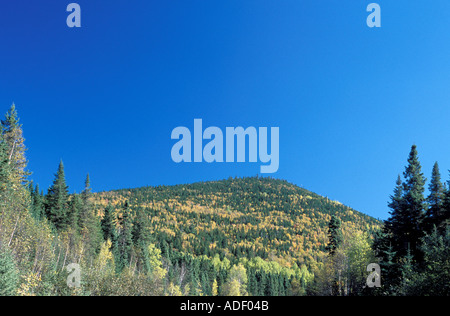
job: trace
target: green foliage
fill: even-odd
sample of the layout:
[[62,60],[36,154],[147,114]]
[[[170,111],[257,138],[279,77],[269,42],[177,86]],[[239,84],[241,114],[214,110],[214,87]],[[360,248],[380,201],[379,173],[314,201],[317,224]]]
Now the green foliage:
[[[450,191],[442,184],[438,164],[434,165],[427,199],[424,194],[425,178],[422,173],[416,146],[412,146],[402,180],[398,178],[389,203],[391,217],[383,224],[336,201],[330,200],[282,180],[256,177],[197,183],[186,185],[150,187],[98,193],[92,193],[88,174],[83,192],[70,194],[65,179],[64,166],[61,162],[52,185],[45,196],[34,183],[29,183],[23,133],[14,104],[1,122],[0,147],[0,292],[6,295],[262,295],[448,295],[450,234],[448,227],[450,219]],[[365,286],[367,264],[378,261],[382,268],[382,289],[370,289]],[[80,263],[83,273],[81,287],[74,290],[66,286],[68,263]]]
[[45,199],[44,195],[40,192],[39,188],[39,184],[34,187],[32,182],[30,182],[29,187],[29,189],[31,197],[31,207],[30,211],[33,217],[38,221],[42,220],[45,216]]
[[[0,185],[1,183],[0,190],[0,194],[4,195],[10,188],[11,183],[10,178],[11,172],[12,172],[10,163],[9,162],[7,146],[6,142],[3,139],[3,135],[4,134],[0,133]],[[1,130],[1,126],[0,124],[0,128]]]
[[15,295],[17,290],[18,284],[18,272],[13,257],[7,248],[0,245],[0,296],[11,296]]
[[122,208],[122,216],[119,221],[118,245],[117,258],[117,265],[118,271],[122,271],[126,267],[131,264],[132,257],[133,253],[132,226],[131,210],[130,210],[128,202],[125,202]]
[[3,149],[6,153],[6,157],[10,166],[10,169],[15,171],[10,173],[10,177],[12,178],[12,182],[18,185],[21,184],[26,184],[27,177],[30,173],[26,171],[27,161],[25,153],[27,149],[24,144],[25,140],[23,136],[22,126],[14,103],[12,105],[5,115],[5,119],[1,121],[1,132],[2,136],[1,140],[4,145]]
[[434,163],[429,189],[429,194],[425,202],[424,195],[425,178],[421,172],[421,168],[418,158],[416,146],[412,146],[404,176],[404,182],[399,178],[389,205],[391,209],[391,216],[385,223],[383,230],[376,233],[373,248],[379,258],[384,277],[382,289],[376,294],[389,295],[448,295],[449,266],[448,237],[448,231],[449,223],[447,219],[450,210],[449,193],[442,184],[438,164]]
[[436,228],[422,239],[421,249],[424,254],[424,260],[421,267],[414,267],[410,261],[410,258],[406,258],[406,263],[403,269],[404,275],[401,292],[405,295],[422,295],[425,293],[432,296],[450,296],[450,227],[447,227],[445,232],[441,235]]
[[222,295],[227,296],[247,296],[247,283],[248,281],[246,269],[242,264],[238,265],[234,265],[230,270],[228,276],[227,282],[223,285],[222,290]]
[[425,205],[424,188],[426,179],[421,171],[421,166],[418,157],[417,149],[415,145],[413,145],[408,160],[408,164],[404,172],[404,181],[403,185],[404,189],[404,194],[403,198],[404,202],[404,224],[401,235],[397,236],[401,241],[403,243],[398,250],[400,253],[403,252],[410,247],[412,255],[415,257],[420,256],[417,240],[423,236],[422,222],[425,210]]
[[[108,236],[113,240],[103,240],[102,228],[91,190],[89,175],[86,180],[85,188],[81,194],[70,194],[65,178],[64,167],[61,161],[53,183],[45,197],[38,186],[28,182],[27,177],[24,140],[14,104],[1,122],[0,137],[0,295],[19,295],[23,296],[56,295],[160,295],[164,294],[166,271],[154,256],[157,250],[139,252],[139,249],[147,249],[148,238],[145,220],[138,214],[135,221],[136,229],[135,233],[137,245],[132,244],[132,210],[130,209],[130,219],[121,222],[122,232],[128,243],[130,253],[147,258],[154,271],[136,269],[136,262],[143,259],[131,258],[129,263],[121,267],[121,273],[116,272],[115,256],[121,257],[118,247],[115,220],[115,209],[111,208]],[[66,268],[69,263],[79,263],[82,267],[82,277],[81,288],[70,289],[67,285],[67,273]]]
[[105,208],[103,217],[101,221],[101,226],[103,234],[104,240],[110,240],[114,245],[117,241],[117,233],[115,220],[114,215],[114,211],[113,206],[109,205]]
[[333,214],[329,223],[328,228],[328,232],[329,242],[326,248],[326,249],[331,256],[335,255],[336,250],[340,245],[342,242],[341,221],[334,215]]
[[69,201],[68,187],[66,184],[64,168],[63,162],[61,160],[52,185],[49,189],[46,198],[46,212],[48,217],[51,222],[55,225],[56,229],[62,230],[68,227],[69,221],[68,217],[69,207],[68,203]]
[[[255,177],[230,179],[214,182],[204,182],[187,185],[151,187],[100,193],[93,197],[100,212],[105,208],[114,208],[118,216],[132,219],[132,245],[130,254],[135,260],[128,259],[129,265],[145,271],[142,267],[148,265],[148,255],[141,245],[151,243],[161,249],[164,266],[167,270],[168,284],[176,285],[190,295],[212,295],[214,280],[217,284],[216,293],[234,293],[254,295],[302,295],[306,293],[306,287],[313,281],[314,275],[311,271],[326,254],[328,225],[332,216],[339,227],[335,229],[335,241],[337,247],[343,238],[340,231],[366,231],[370,234],[380,224],[376,220],[353,210],[337,202],[332,201],[281,180]],[[232,267],[241,265],[246,269],[248,281],[245,290],[229,277]],[[103,223],[110,222],[104,218],[115,212],[105,209]],[[132,211],[125,213],[123,207],[126,203]],[[123,226],[123,220],[118,225],[120,230]]]
[[427,197],[428,207],[425,218],[424,223],[424,228],[426,232],[431,232],[434,226],[439,226],[445,211],[444,209],[445,189],[443,184],[441,181],[441,177],[439,169],[438,163],[436,162],[433,167],[432,174],[429,186],[429,196]]
[[96,203],[102,207],[107,206],[106,202],[118,205],[127,200],[133,209],[142,210],[146,218],[150,218],[148,232],[163,250],[165,242],[178,252],[188,252],[197,256],[206,255],[212,258],[216,253],[236,263],[240,257],[252,258],[257,256],[267,260],[288,261],[283,264],[308,264],[324,254],[327,241],[327,226],[332,215],[339,217],[345,230],[353,226],[361,230],[374,231],[379,224],[376,220],[353,210],[339,203],[327,199],[283,181],[266,178],[245,178],[170,187],[150,187],[101,193],[96,196]]

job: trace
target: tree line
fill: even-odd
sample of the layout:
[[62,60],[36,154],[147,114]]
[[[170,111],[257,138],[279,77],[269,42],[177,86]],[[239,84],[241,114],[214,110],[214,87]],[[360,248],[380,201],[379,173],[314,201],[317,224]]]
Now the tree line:
[[[28,179],[31,173],[27,169],[26,149],[22,127],[14,103],[1,121],[0,140],[0,295],[160,295],[164,294],[162,281],[166,273],[162,266],[158,250],[149,243],[144,244],[139,228],[138,217],[134,217],[132,224],[128,215],[131,211],[124,204],[122,217],[113,224],[108,222],[108,216],[100,216],[93,203],[89,175],[87,176],[84,190],[80,193],[69,194],[69,189],[66,182],[63,161],[60,162],[53,182],[45,194]],[[65,267],[72,262],[81,265],[82,277],[81,288],[70,288],[67,284],[68,272]],[[110,225],[114,225],[114,233]]]
[[[281,180],[260,177],[240,178],[167,187],[161,186],[93,193],[88,173],[82,193],[69,193],[63,161],[59,163],[52,184],[45,192],[29,179],[31,173],[27,170],[26,145],[16,108],[13,104],[1,121],[0,144],[0,295],[273,295],[449,295],[450,203],[450,186],[442,182],[438,164],[434,166],[428,189],[429,195],[425,195],[426,180],[422,172],[416,146],[412,146],[402,178],[398,177],[394,191],[389,201],[390,217],[383,223],[347,207]],[[368,263],[380,263],[382,284],[381,288],[368,288],[366,284]],[[66,265],[77,262],[81,267],[81,287],[68,288]]]
[[[45,193],[38,186],[28,179],[31,173],[27,171],[26,147],[22,129],[15,105],[12,105],[1,122],[0,147],[0,295],[249,295],[287,295],[292,291],[291,280],[295,277],[307,279],[312,276],[304,269],[298,269],[296,276],[278,264],[270,264],[257,257],[232,262],[223,256],[209,252],[209,256],[177,251],[169,240],[151,234],[152,212],[137,205],[131,205],[127,199],[115,204],[97,205],[90,184],[90,178],[87,174],[84,190],[80,193],[70,193],[66,180],[64,164],[60,161],[52,183]],[[66,266],[74,262],[81,266],[81,286],[77,288],[68,288]]]
[[422,172],[416,145],[413,145],[409,154],[403,177],[398,176],[395,188],[388,205],[390,209],[390,217],[385,221],[383,229],[376,234],[373,247],[383,269],[385,278],[384,286],[381,292],[388,295],[419,295],[423,294],[436,295],[450,295],[450,192],[450,182],[442,183],[438,162],[434,164],[428,188],[429,195],[425,195],[426,178]]
[[[391,296],[450,295],[450,186],[442,182],[438,162],[434,164],[430,181],[428,185],[428,195],[425,194],[426,179],[422,173],[416,145],[412,145],[403,176],[398,176],[394,192],[391,196],[388,205],[391,214],[382,227],[370,236],[344,236],[340,219],[335,217],[330,220],[328,232],[329,240],[326,249],[328,254],[320,267],[315,273],[315,278],[308,290],[311,295],[387,295]],[[367,286],[368,273],[365,268],[371,263],[379,263],[381,287],[371,288]]]

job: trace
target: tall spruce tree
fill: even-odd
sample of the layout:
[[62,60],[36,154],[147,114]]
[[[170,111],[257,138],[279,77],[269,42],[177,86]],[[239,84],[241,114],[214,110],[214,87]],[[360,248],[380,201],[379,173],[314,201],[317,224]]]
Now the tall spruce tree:
[[116,243],[117,235],[116,226],[114,218],[114,209],[111,204],[108,204],[104,211],[104,213],[103,217],[101,221],[101,224],[104,240],[110,240],[114,246],[115,241]]
[[85,180],[85,185],[84,189],[82,193],[83,200],[88,200],[92,192],[92,190],[91,186],[90,177],[88,173]]
[[130,264],[131,259],[133,251],[132,225],[131,210],[128,201],[125,201],[122,207],[122,215],[120,221],[120,226],[118,236],[118,250],[117,254],[118,258],[117,263],[118,261],[117,268],[120,273],[126,266]]
[[399,272],[401,256],[398,253],[400,249],[403,257],[404,253],[404,244],[407,242],[403,234],[408,224],[408,217],[406,213],[404,194],[404,184],[401,179],[400,175],[398,175],[393,193],[388,204],[390,217],[384,221],[384,225],[382,229],[374,235],[373,248],[378,258],[380,258],[380,265],[382,266],[386,279],[384,282],[386,291],[390,293],[394,292],[400,281]]
[[420,255],[419,243],[422,236],[423,238],[423,221],[425,206],[424,187],[426,180],[421,170],[421,165],[419,161],[417,149],[416,145],[412,145],[408,160],[408,164],[404,172],[404,178],[405,180],[403,184],[404,196],[404,213],[405,225],[402,229],[402,233],[400,237],[402,242],[401,249],[399,249],[399,253],[405,254],[410,245],[411,254],[415,257],[416,261]]
[[334,256],[336,250],[340,245],[342,241],[342,233],[340,229],[341,227],[341,222],[339,218],[334,215],[330,219],[328,232],[329,242],[327,246],[326,247],[327,252],[328,251],[329,255]]
[[[110,249],[113,254],[117,260],[120,256],[119,257],[118,240],[118,232],[116,227],[116,223],[114,213],[114,209],[112,205],[108,204],[104,211],[103,219],[102,217],[101,222],[101,226],[103,237],[105,241],[110,241],[111,245]],[[117,263],[120,265],[120,262]]]
[[46,211],[48,218],[55,226],[58,230],[65,229],[69,223],[68,212],[69,207],[68,202],[69,202],[68,185],[67,187],[65,177],[64,166],[62,160],[61,160],[54,180],[52,186],[50,187],[46,196]]
[[399,250],[404,249],[404,245],[408,242],[405,238],[404,233],[408,226],[408,216],[406,212],[404,193],[404,184],[401,179],[400,174],[396,181],[396,186],[394,190],[394,194],[390,196],[390,201],[388,204],[390,217],[385,222],[380,238],[375,238],[374,246],[377,248],[376,251],[381,257],[383,261],[386,261],[388,256],[388,249],[391,248],[396,254]]
[[103,241],[103,237],[100,219],[95,210],[91,200],[92,192],[90,185],[90,178],[88,173],[85,182],[85,187],[81,194],[81,206],[79,218],[79,226],[82,232],[82,233],[86,247],[86,252],[90,255],[94,256],[100,251],[101,245]]
[[427,233],[431,233],[434,226],[438,227],[444,211],[443,209],[444,207],[445,192],[443,183],[441,181],[441,177],[438,164],[436,161],[433,167],[432,174],[429,186],[429,195],[427,199],[428,204],[428,208],[425,215],[424,223],[424,227]]

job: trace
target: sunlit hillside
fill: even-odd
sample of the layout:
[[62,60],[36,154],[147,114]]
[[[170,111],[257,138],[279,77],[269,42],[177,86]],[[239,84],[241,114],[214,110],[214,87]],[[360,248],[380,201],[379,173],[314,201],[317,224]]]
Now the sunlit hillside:
[[331,214],[341,219],[343,231],[365,231],[370,233],[381,224],[378,220],[354,210],[338,202],[333,201],[282,180],[252,177],[254,178],[239,178],[210,182],[202,182],[185,185],[148,187],[99,193],[95,198],[100,211],[109,204],[118,205],[128,200],[131,209],[142,209],[149,220],[151,238],[163,250],[213,257],[217,254],[234,262],[243,257],[250,258],[259,257],[266,260],[274,261],[285,267],[304,264],[310,265],[325,254],[325,247],[328,242],[327,232]]

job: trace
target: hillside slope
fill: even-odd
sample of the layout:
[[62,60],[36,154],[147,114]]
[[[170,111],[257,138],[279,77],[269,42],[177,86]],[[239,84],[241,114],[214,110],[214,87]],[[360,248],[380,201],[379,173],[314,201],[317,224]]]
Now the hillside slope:
[[95,198],[99,211],[108,204],[118,205],[127,200],[134,211],[141,208],[148,217],[150,237],[163,251],[187,253],[197,256],[205,255],[211,257],[219,254],[221,258],[228,258],[232,263],[243,257],[250,258],[258,257],[288,267],[295,263],[299,266],[303,264],[310,265],[325,254],[325,247],[328,241],[327,233],[329,220],[333,214],[341,219],[343,231],[365,231],[370,233],[379,226],[380,222],[369,216],[282,180],[252,177],[253,178],[231,178],[227,180],[170,186],[147,187],[98,193]]

